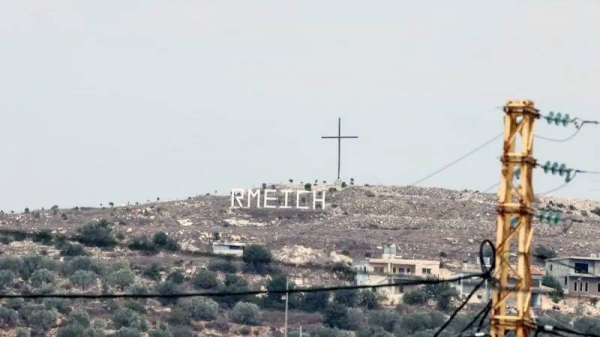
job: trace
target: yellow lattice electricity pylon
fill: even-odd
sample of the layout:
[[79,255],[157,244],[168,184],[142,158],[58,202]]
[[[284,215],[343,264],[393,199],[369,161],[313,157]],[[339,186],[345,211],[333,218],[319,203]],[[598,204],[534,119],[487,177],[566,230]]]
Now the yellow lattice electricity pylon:
[[527,100],[509,100],[504,108],[505,113],[504,132],[504,144],[502,160],[502,173],[499,194],[495,264],[493,276],[497,281],[492,300],[491,329],[491,337],[503,337],[510,331],[514,331],[517,337],[529,336],[530,331],[534,326],[530,311],[531,303],[531,288],[530,257],[532,233],[531,220],[534,211],[531,206],[533,201],[532,172],[535,165],[533,154],[533,133],[535,120],[539,115],[532,102]]

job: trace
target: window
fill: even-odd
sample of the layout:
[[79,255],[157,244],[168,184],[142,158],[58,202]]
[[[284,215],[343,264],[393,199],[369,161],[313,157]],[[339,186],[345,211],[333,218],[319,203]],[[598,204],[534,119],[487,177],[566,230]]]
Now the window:
[[399,268],[399,274],[404,274],[405,272],[404,268]]
[[375,273],[379,273],[383,274],[384,272],[384,268],[382,267],[374,267],[374,271]]
[[588,272],[588,264],[586,263],[575,263],[574,267],[575,271],[575,273],[582,274],[587,274]]
[[579,285],[579,291],[582,292],[583,290],[583,283],[582,281]]
[[597,284],[597,290],[599,294],[600,292],[600,283]]
[[574,285],[573,290],[574,291],[576,292],[577,290],[577,282],[574,282],[573,285]]
[[424,268],[423,267],[422,272],[424,275],[428,275],[431,274],[431,269],[429,268]]
[[400,294],[404,293],[404,287],[402,286],[396,286],[395,288],[395,292],[398,294]]
[[410,268],[409,270],[408,268],[406,271],[407,274],[410,274],[411,272]]
[[584,291],[587,292],[589,291],[589,283],[587,282],[585,282],[584,287]]
[[568,277],[564,277],[564,286],[567,287],[568,285]]
[[553,266],[551,263],[549,266],[549,270],[552,271],[553,270]]
[[393,272],[395,275],[396,271],[396,267],[393,268]]

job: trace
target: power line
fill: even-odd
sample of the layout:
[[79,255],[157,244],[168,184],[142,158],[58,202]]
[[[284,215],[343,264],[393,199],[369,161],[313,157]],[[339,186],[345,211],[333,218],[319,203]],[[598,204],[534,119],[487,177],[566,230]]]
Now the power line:
[[137,299],[160,298],[178,298],[201,297],[230,297],[245,296],[265,294],[307,293],[318,292],[329,292],[347,290],[373,289],[400,286],[407,286],[428,285],[458,282],[464,280],[483,277],[483,274],[473,274],[447,279],[403,280],[386,284],[368,285],[340,286],[321,287],[285,289],[279,290],[257,290],[238,292],[196,292],[184,293],[162,294],[157,293],[141,294],[43,294],[0,294],[0,299],[16,298],[29,299],[57,298],[70,299],[105,299],[128,298]]
[[536,331],[543,332],[553,333],[554,332],[562,332],[579,336],[590,337],[600,337],[598,334],[586,333],[579,332],[575,330],[568,328],[561,327],[548,325],[537,325],[537,327]]
[[416,181],[408,186],[413,186],[418,184],[438,174],[454,165],[472,155],[486,146],[490,144],[497,139],[503,136],[503,133],[501,133],[488,140],[482,144],[470,151],[464,155],[447,164],[441,168]]

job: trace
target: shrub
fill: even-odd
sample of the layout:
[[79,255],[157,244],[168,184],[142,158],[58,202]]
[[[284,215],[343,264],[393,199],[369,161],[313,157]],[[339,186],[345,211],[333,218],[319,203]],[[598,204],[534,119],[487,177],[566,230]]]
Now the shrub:
[[121,260],[118,260],[113,263],[112,264],[110,268],[111,271],[114,272],[122,270],[131,270],[130,262],[124,259],[119,259]]
[[368,317],[369,325],[382,327],[385,331],[389,332],[393,332],[395,326],[400,320],[400,316],[396,312],[392,311],[379,310],[375,310],[368,313]]
[[[166,282],[162,282],[157,285],[157,292],[162,295],[170,295],[178,293],[179,290],[177,285],[171,281],[164,281]],[[172,303],[174,303],[178,300],[175,298],[160,298],[161,304],[162,302],[164,306],[165,305]]]
[[75,238],[81,243],[85,245],[91,246],[102,247],[111,247],[115,245],[116,241],[112,233],[112,229],[107,220],[103,219],[97,221],[91,222],[85,225],[78,229],[78,233]]
[[29,331],[25,328],[18,328],[17,330],[16,328],[15,335],[17,337],[30,337]]
[[240,324],[251,325],[259,325],[261,318],[261,314],[259,309],[257,305],[252,303],[239,302],[235,306],[233,310],[232,315],[233,321]]
[[[236,293],[249,291],[248,283],[245,279],[234,274],[227,274],[225,278],[225,282],[217,287],[218,291],[223,292],[232,293]],[[216,300],[224,304],[230,308],[234,306],[238,301],[248,302],[252,302],[252,296],[247,296],[242,295],[238,296],[227,296],[216,298]]]
[[271,263],[272,256],[270,251],[263,246],[254,244],[245,247],[243,254],[243,260],[246,264],[248,271],[262,273],[266,270],[266,266]]
[[67,324],[70,325],[78,325],[82,327],[86,328],[90,327],[91,323],[89,315],[87,311],[82,309],[81,309],[74,311],[69,314],[67,320]]
[[[32,241],[47,245],[51,244],[52,240],[52,235],[50,230],[48,229],[44,229],[34,234]],[[38,214],[40,213],[35,213]]]
[[337,303],[332,303],[323,311],[323,323],[331,327],[345,329],[348,327],[348,322],[347,309],[344,305]]
[[596,208],[590,211],[592,213],[598,216],[600,216],[600,207],[596,207]]
[[83,327],[79,325],[67,325],[69,326],[62,327],[57,330],[57,332],[56,337],[73,337],[84,336],[86,331],[85,331],[84,327]]
[[132,294],[137,295],[147,294],[148,292],[148,291],[147,287],[143,284],[139,283],[134,283],[136,284],[132,284],[129,288],[129,292]]
[[331,267],[331,271],[340,279],[349,281],[353,281],[356,275],[356,273],[350,266],[345,263],[341,262],[335,262]]
[[115,328],[119,329],[124,327],[138,329],[143,331],[147,330],[147,325],[146,321],[144,317],[138,313],[128,308],[119,308],[114,314],[112,320]]
[[46,269],[36,269],[31,275],[29,279],[30,284],[34,287],[38,288],[45,284],[53,284],[54,282],[54,274],[48,270]]
[[158,232],[154,234],[153,241],[157,246],[163,246],[167,244],[169,238],[168,237],[166,233],[162,232]]
[[69,312],[70,310],[71,301],[67,299],[59,298],[47,298],[42,301],[42,304],[49,310],[54,309],[60,313],[65,314]]
[[564,292],[560,281],[557,279],[548,274],[546,274],[542,279],[542,285],[555,289],[549,295],[553,302],[557,303],[558,302],[562,299],[564,298]]
[[173,337],[194,337],[194,332],[190,327],[186,326],[175,326],[170,329]]
[[66,243],[60,250],[60,255],[63,256],[70,257],[83,256],[87,256],[88,252],[86,251],[84,246],[80,244],[74,244]]
[[7,328],[13,327],[17,324],[18,318],[18,314],[16,310],[0,307],[0,327]]
[[38,255],[34,255],[32,256],[27,256],[22,259],[23,263],[20,271],[20,275],[27,281],[31,275],[35,270],[40,269],[55,270],[59,268],[57,262],[52,259],[46,257],[42,257]]
[[546,259],[554,258],[558,256],[555,250],[549,247],[541,245],[540,245],[535,248],[533,253],[536,259],[543,261],[548,260]]
[[65,272],[67,276],[71,276],[78,271],[87,271],[92,272],[98,275],[103,275],[105,272],[105,267],[101,261],[85,256],[79,256],[81,257],[76,257],[70,260],[65,268]]
[[30,326],[36,333],[40,334],[49,329],[55,324],[57,319],[57,315],[56,311],[52,310],[34,310],[31,314],[27,320]]
[[349,332],[337,329],[333,329],[325,327],[319,327],[312,329],[310,332],[310,336],[313,337],[350,337],[351,335]]
[[423,289],[415,289],[415,290],[407,292],[407,293],[403,295],[403,303],[411,305],[422,305],[426,303],[427,301],[427,295]]
[[10,270],[0,270],[0,288],[4,289],[12,286],[16,277],[15,273]]
[[133,273],[130,271],[125,269],[121,269],[110,274],[108,278],[110,284],[117,287],[122,292],[128,285],[132,284],[135,278]]
[[194,320],[202,320],[209,321],[215,319],[219,308],[218,304],[213,300],[209,298],[203,297],[196,297],[182,301],[181,306],[185,313],[186,312],[189,319]]
[[14,241],[14,238],[12,236],[0,235],[0,243],[7,245]]
[[359,329],[356,333],[356,337],[394,337],[394,335],[385,331],[382,327],[378,326],[367,326],[369,327],[364,327]]
[[24,264],[22,259],[18,257],[8,257],[0,259],[0,269],[3,270],[9,270],[16,274],[20,273],[22,269]]
[[208,270],[198,270],[193,276],[191,281],[194,287],[198,289],[216,289],[219,283],[215,273]]
[[153,263],[145,269],[144,270],[142,274],[149,279],[157,281],[160,280],[160,267],[157,263]]
[[237,269],[235,266],[231,261],[227,260],[211,260],[208,265],[207,269],[214,272],[233,273],[237,273]]
[[136,300],[134,299],[130,299],[122,303],[122,307],[130,309],[137,312],[141,314],[145,314],[146,313],[146,309],[145,305],[143,301]]
[[316,292],[307,292],[304,298],[304,303],[302,307],[303,310],[310,312],[321,311],[328,307],[327,306],[329,302],[330,294],[329,292],[318,291]]
[[117,337],[139,337],[141,336],[141,332],[138,329],[125,327],[120,329],[112,336]]
[[96,280],[97,276],[94,272],[81,270],[79,270],[69,277],[69,279],[73,285],[77,286],[84,290],[89,286],[93,284]]
[[379,302],[379,298],[376,292],[369,290],[363,290],[359,292],[358,301],[358,305],[363,308],[370,310],[380,309],[381,306]]
[[348,320],[347,329],[355,331],[356,330],[364,326],[367,322],[366,317],[362,310],[354,308],[348,308],[347,311],[347,318]]
[[[264,299],[265,308],[266,307],[278,309],[282,309],[283,307],[284,300],[281,293],[275,293],[278,291],[286,291],[287,276],[282,274],[272,277],[268,282],[266,287],[269,292]],[[288,289],[291,290],[294,288],[294,284],[289,284]]]
[[158,253],[159,249],[147,236],[143,235],[139,236],[136,236],[131,239],[128,245],[129,249],[134,250],[139,250],[144,252],[148,254],[154,254]]
[[173,337],[172,333],[168,330],[151,330],[149,333],[149,337]]
[[304,186],[304,189],[307,191],[311,191],[312,187],[312,184],[308,183],[307,182]]
[[177,269],[172,272],[167,276],[167,280],[171,281],[177,284],[181,284],[185,281],[185,277],[183,272],[181,269]]
[[335,303],[338,303],[346,306],[347,307],[354,307],[357,303],[359,298],[358,297],[359,293],[355,290],[347,289],[344,289],[337,291],[334,293],[334,297],[333,299]]
[[394,332],[408,332],[409,334],[413,334],[416,332],[425,330],[434,329],[440,326],[444,323],[444,319],[440,313],[422,312],[417,312],[419,313],[409,314],[402,317],[399,324],[396,325]]

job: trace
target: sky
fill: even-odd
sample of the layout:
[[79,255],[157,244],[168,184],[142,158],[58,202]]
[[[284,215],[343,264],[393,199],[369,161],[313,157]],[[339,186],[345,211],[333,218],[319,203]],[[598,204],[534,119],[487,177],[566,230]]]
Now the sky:
[[[503,131],[503,113],[499,108],[509,99],[532,99],[541,112],[558,111],[586,119],[600,119],[600,45],[596,38],[600,27],[600,4],[594,0],[482,1],[201,1],[183,0],[145,1],[2,0],[0,10],[0,209],[19,211],[57,205],[64,207],[176,199],[208,193],[228,194],[232,188],[288,181],[335,180],[337,172],[337,141],[320,139],[337,133],[337,118],[342,117],[342,133],[361,137],[342,143],[342,178],[361,184],[407,185],[432,172]],[[482,190],[500,181],[500,139],[460,163],[426,181],[421,186]],[[539,161],[554,160],[575,168],[600,171],[600,126],[589,125],[570,142],[559,143],[536,140],[534,152]],[[554,195],[575,198],[600,199],[600,176],[582,175]],[[566,138],[575,130],[538,121],[535,133],[547,137]],[[543,192],[563,184],[561,179],[535,171],[534,192]]]

